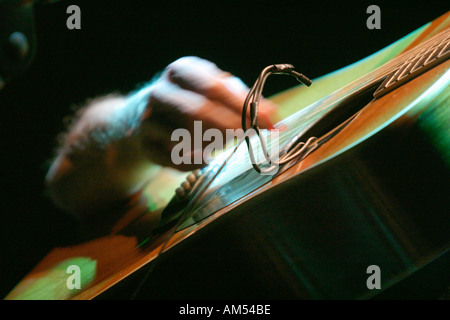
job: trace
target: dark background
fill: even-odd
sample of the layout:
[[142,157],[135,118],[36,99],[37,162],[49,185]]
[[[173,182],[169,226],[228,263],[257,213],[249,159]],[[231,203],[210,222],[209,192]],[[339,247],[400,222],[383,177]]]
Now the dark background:
[[[355,3],[344,1],[307,1],[262,3],[254,1],[229,2],[205,1],[186,2],[125,0],[121,1],[85,1],[63,1],[50,5],[37,5],[35,12],[38,45],[35,60],[28,72],[7,85],[0,93],[1,131],[1,180],[0,297],[5,296],[20,279],[55,245],[66,245],[77,241],[77,224],[68,216],[54,207],[45,195],[43,179],[56,142],[56,135],[64,129],[63,118],[69,115],[72,104],[82,104],[85,99],[115,91],[126,93],[149,79],[173,60],[186,55],[196,55],[213,61],[220,67],[241,77],[250,86],[261,69],[270,63],[293,63],[301,73],[313,78],[343,67],[367,56],[397,40],[446,12],[445,1],[359,1]],[[81,9],[81,30],[67,30],[66,25],[66,7],[76,3]],[[381,7],[381,30],[367,30],[366,25],[366,9],[372,3]],[[266,96],[296,84],[291,81],[275,80],[267,86]]]

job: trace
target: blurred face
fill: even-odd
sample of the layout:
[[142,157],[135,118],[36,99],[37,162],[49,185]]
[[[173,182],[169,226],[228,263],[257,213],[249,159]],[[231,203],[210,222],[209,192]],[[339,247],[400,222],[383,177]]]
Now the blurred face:
[[32,9],[34,2],[29,0],[0,0],[0,90],[6,82],[24,72],[30,65],[33,59],[35,50],[35,41],[34,18]]

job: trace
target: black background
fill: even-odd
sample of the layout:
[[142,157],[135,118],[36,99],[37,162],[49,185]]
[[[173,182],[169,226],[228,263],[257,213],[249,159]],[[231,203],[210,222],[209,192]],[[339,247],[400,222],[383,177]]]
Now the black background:
[[[301,72],[313,78],[343,67],[367,56],[395,41],[446,12],[445,1],[327,1],[265,2],[249,1],[234,2],[230,1],[117,1],[91,0],[87,1],[62,1],[54,4],[36,6],[35,14],[38,45],[36,58],[28,72],[7,85],[0,93],[1,131],[1,240],[0,296],[5,296],[12,288],[53,246],[69,244],[77,240],[76,223],[64,213],[54,208],[45,195],[43,179],[56,142],[56,135],[64,129],[63,118],[70,114],[72,104],[82,104],[85,99],[115,91],[125,93],[136,88],[175,59],[188,55],[196,55],[213,61],[220,67],[235,74],[251,85],[261,69],[270,63],[292,63]],[[76,3],[81,9],[81,30],[67,30],[66,25],[66,7]],[[366,9],[372,3],[381,7],[381,30],[368,30],[366,26]],[[276,80],[267,87],[266,96],[275,93],[295,83]]]

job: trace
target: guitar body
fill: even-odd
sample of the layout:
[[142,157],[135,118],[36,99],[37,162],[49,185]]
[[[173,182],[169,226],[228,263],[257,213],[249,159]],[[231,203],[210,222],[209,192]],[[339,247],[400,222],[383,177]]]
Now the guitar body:
[[[141,227],[125,228],[76,246],[54,249],[10,294],[7,299],[65,299],[120,298],[161,299],[363,299],[372,297],[413,275],[446,253],[450,245],[450,221],[447,209],[448,182],[450,177],[450,108],[450,61],[447,59],[391,91],[362,105],[353,119],[327,142],[304,159],[295,163],[273,178],[243,195],[225,185],[204,203],[202,209],[216,208],[194,222],[151,241],[143,223]],[[389,47],[358,63],[314,81],[311,88],[298,87],[273,97],[287,116],[297,110],[325,97],[355,80],[449,28],[450,17],[446,14]],[[68,290],[66,268],[73,264],[79,265],[84,276],[80,290]],[[378,266],[381,273],[381,289],[368,289],[369,266]],[[161,174],[161,181],[173,181],[178,184],[185,176],[168,176],[167,172]],[[321,123],[312,124],[305,132],[313,132]],[[151,195],[153,191],[151,185],[145,192]]]
[[334,156],[308,170],[301,168],[310,164],[300,163],[290,170],[303,172],[290,178],[280,177],[283,181],[258,194],[242,200],[220,218],[216,219],[162,255],[137,298],[185,299],[190,298],[207,299],[211,297],[228,299],[239,298],[272,299],[282,298],[309,299],[345,299],[366,298],[380,292],[366,288],[366,280],[370,275],[366,271],[370,265],[379,266],[382,274],[381,288],[386,288],[410,275],[445,252],[450,243],[450,219],[446,209],[447,195],[443,193],[450,178],[448,164],[436,148],[438,127],[427,127],[444,113],[449,117],[450,94],[448,87],[436,91],[435,95],[416,105],[385,127],[344,152],[349,140],[374,126],[380,127],[374,114],[387,107],[386,114],[401,112],[440,79],[449,67],[449,61],[399,89],[396,93],[367,106],[360,118],[335,137],[337,144],[329,144],[330,149],[318,150],[305,160],[315,164],[329,154]]

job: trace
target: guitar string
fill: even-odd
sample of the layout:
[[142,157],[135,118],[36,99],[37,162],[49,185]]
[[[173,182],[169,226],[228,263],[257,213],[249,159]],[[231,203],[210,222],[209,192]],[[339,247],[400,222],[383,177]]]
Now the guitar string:
[[[390,74],[402,65],[411,57],[415,55],[427,46],[431,48],[430,44],[443,40],[445,41],[447,36],[450,32],[450,30],[444,30],[444,31],[426,41],[422,44],[407,51],[401,54],[397,57],[368,73],[368,74],[353,81],[342,88],[329,95],[322,100],[307,107],[315,110],[319,106],[314,106],[318,103],[323,104],[324,101],[331,100],[336,93],[341,92],[345,92],[348,94],[340,98],[339,100],[346,98],[356,88],[360,87],[362,83],[370,81],[367,85],[369,86],[379,81],[384,77]],[[292,123],[298,121],[298,117],[292,117],[296,114],[290,116],[279,122],[280,124],[287,125]],[[421,56],[417,56],[416,58],[421,58]],[[428,51],[423,54],[427,54]]]
[[[290,129],[281,132],[280,139],[283,143],[292,136],[292,131],[296,129],[301,123],[318,117],[331,108],[345,99],[361,87],[369,87],[395,71],[400,69],[405,63],[412,60],[416,61],[421,59],[428,54],[435,44],[439,42],[443,43],[447,40],[450,30],[445,30],[421,44],[401,54],[397,57],[370,72],[366,75],[355,80],[347,85],[324,98],[277,123],[275,127],[285,126]],[[241,170],[241,166],[235,166],[231,172],[237,172]],[[423,49],[429,48],[421,56]],[[309,114],[305,117],[300,117],[306,113]]]
[[[339,92],[344,93],[338,100],[334,100],[331,105],[338,103],[347,97],[365,82],[372,80],[368,85],[373,84],[391,73],[407,61],[406,57],[411,57],[432,42],[445,36],[450,30],[445,30],[421,44],[411,49],[367,74],[367,75],[357,79],[326,97],[277,123],[278,126],[282,125],[292,127],[301,120],[304,121],[304,118],[300,118],[300,114],[305,112],[309,109],[313,109],[316,115],[319,112],[329,108],[331,104],[328,104],[319,110],[313,108],[317,108],[326,101],[331,100],[335,94]],[[205,191],[219,174],[238,149],[244,139],[241,139],[241,141],[233,147],[233,150],[207,184],[191,199],[174,227],[170,231],[166,239],[162,245],[156,257],[151,261],[148,269],[129,299],[134,300],[151,273],[154,269],[159,258],[174,235],[178,228],[185,219],[189,211],[186,209],[194,206],[195,199],[201,197]],[[383,75],[377,77],[373,76],[379,72]],[[234,168],[236,171],[238,168]]]
[[[417,52],[423,53],[423,48],[428,46],[431,42],[436,41],[428,48],[433,49],[435,43],[440,41],[449,32],[445,31],[430,39],[414,50],[410,50],[399,56],[399,58],[393,60],[376,69],[364,77],[358,79],[353,82],[353,88],[347,92],[345,92],[344,88],[338,91],[344,91],[344,94],[338,100],[333,102],[332,106],[346,98],[357,90],[374,84],[388,74],[392,74],[400,65],[400,70],[406,61],[415,61],[418,57],[419,61],[423,56],[418,56],[411,59],[412,56],[417,54]],[[304,158],[313,151],[314,151],[316,147],[328,141],[328,134],[318,139],[312,137],[305,143],[298,144],[303,148],[283,159],[283,163],[290,159],[302,155],[300,160]],[[236,173],[243,172],[241,162],[242,164],[241,158],[234,161],[234,165],[227,171],[227,175],[235,175]],[[256,83],[248,95],[259,93],[260,96],[262,91],[262,85],[257,88]],[[248,149],[252,164],[256,163],[251,148]],[[261,81],[262,83],[266,78],[261,73],[256,82]],[[291,132],[284,132],[284,138],[292,136]],[[293,122],[300,120],[305,121],[297,115]],[[365,79],[367,83],[367,77],[373,80],[367,84],[364,84]],[[327,105],[320,110],[330,109],[330,105]],[[373,76],[378,73],[382,76]],[[263,148],[264,156],[266,152],[264,147]],[[237,151],[234,148],[233,154]],[[429,50],[425,52],[425,54],[429,53]],[[218,177],[218,172],[214,175]],[[264,144],[263,139],[260,143]],[[223,170],[223,165],[222,167],[219,171]],[[298,126],[293,126],[291,127],[295,128]],[[239,165],[235,165],[237,161]],[[225,162],[226,162],[230,159],[228,158]],[[448,40],[445,37],[444,40]],[[351,86],[351,84],[345,87]],[[363,82],[362,84],[358,82]]]
[[201,198],[204,193],[217,176],[222,170],[228,162],[228,160],[232,157],[239,147],[245,140],[241,138],[241,141],[234,147],[233,151],[221,165],[211,178],[208,181],[189,201],[189,202],[183,210],[183,212],[179,218],[177,222],[166,235],[166,241],[164,241],[156,256],[150,263],[149,269],[146,272],[133,293],[130,298],[130,300],[134,300],[153,270],[160,259],[158,259],[161,255],[166,249],[166,247],[183,222],[189,218],[188,214],[192,214],[191,207],[194,207],[197,202],[197,198]]

